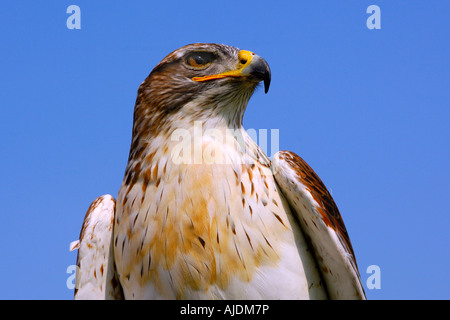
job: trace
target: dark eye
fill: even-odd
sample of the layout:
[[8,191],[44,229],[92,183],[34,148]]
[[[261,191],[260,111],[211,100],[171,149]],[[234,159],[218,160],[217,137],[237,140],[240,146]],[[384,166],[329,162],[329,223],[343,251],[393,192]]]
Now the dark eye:
[[215,58],[215,54],[208,52],[193,52],[189,54],[188,54],[185,59],[186,64],[192,67],[197,68],[204,68],[208,66]]

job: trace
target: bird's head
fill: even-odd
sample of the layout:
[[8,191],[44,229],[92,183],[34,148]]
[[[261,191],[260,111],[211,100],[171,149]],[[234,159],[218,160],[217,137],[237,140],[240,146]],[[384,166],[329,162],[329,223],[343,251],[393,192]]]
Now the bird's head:
[[258,83],[263,82],[266,94],[269,88],[271,76],[270,68],[265,60],[252,52],[221,44],[205,44],[198,43],[185,46],[167,55],[152,71],[139,88],[135,110],[133,134],[142,129],[154,136],[165,130],[175,126],[181,122],[198,121],[209,119],[222,119],[224,124],[229,127],[237,127],[242,126],[242,119],[245,108]]

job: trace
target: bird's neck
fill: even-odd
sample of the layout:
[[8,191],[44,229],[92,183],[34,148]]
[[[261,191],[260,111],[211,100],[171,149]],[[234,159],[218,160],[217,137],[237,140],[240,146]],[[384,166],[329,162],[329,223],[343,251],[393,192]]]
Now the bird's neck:
[[[195,105],[185,105],[182,112],[177,112],[156,134],[147,129],[134,130],[132,145],[124,180],[126,184],[133,183],[137,181],[146,168],[192,165],[230,165],[239,167],[243,164],[250,165],[256,162],[262,163],[269,167],[271,162],[264,153],[251,138],[244,129],[241,122],[229,122],[230,118],[223,115],[227,110],[223,109],[219,112],[213,108],[198,110]],[[245,109],[246,104],[240,107]]]

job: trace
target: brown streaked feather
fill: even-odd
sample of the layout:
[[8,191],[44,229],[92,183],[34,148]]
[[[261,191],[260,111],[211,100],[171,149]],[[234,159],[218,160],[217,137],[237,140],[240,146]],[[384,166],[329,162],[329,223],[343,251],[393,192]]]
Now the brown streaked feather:
[[[286,200],[281,193],[270,171],[270,160],[250,138],[242,127],[243,114],[257,83],[249,78],[196,82],[192,78],[236,69],[240,51],[236,48],[214,44],[194,44],[179,49],[170,54],[157,65],[139,88],[134,115],[133,134],[126,173],[118,197],[114,228],[114,249],[118,274],[126,298],[175,299],[287,299],[323,299],[327,297],[313,254]],[[189,159],[188,163],[173,161],[180,142],[172,139],[174,130],[188,130],[194,154],[197,146],[203,151],[219,150],[231,162],[209,164],[203,159],[201,165]],[[199,70],[188,68],[183,57],[191,51],[210,50],[218,57],[208,68]],[[236,130],[231,145],[220,143],[208,129],[220,130],[223,137],[229,129]],[[198,120],[202,126],[202,143],[196,143],[194,126]]]
[[335,202],[322,181],[309,165],[300,157],[291,151],[280,151],[273,157],[272,168],[276,181],[296,215],[303,230],[310,243],[325,282],[328,295],[333,299],[365,299],[365,295],[351,242],[342,218]]
[[297,174],[297,176],[301,181],[310,191],[314,199],[320,206],[318,210],[321,215],[323,220],[327,226],[331,227],[335,232],[339,234],[344,244],[352,255],[356,265],[356,260],[354,257],[354,253],[350,239],[338,208],[333,198],[320,178],[312,168],[299,156],[293,152],[285,151],[280,151],[280,159],[285,160]]
[[118,277],[115,266],[112,240],[115,205],[115,200],[109,195],[104,195],[94,200],[87,211],[80,234],[79,241],[74,241],[71,245],[71,251],[78,248],[77,260],[76,285],[73,299],[123,299],[122,289],[118,281]]

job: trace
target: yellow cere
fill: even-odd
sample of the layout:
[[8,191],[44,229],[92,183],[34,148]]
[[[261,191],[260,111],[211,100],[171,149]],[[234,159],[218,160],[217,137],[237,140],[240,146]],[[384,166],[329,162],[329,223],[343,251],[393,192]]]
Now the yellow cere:
[[242,69],[247,66],[251,62],[254,55],[255,55],[253,52],[245,50],[240,50],[239,54],[238,55],[239,63],[237,68],[240,69]]
[[241,70],[250,64],[255,54],[253,52],[245,50],[240,50],[238,54],[238,65],[236,66],[236,70],[232,70],[224,72],[219,74],[203,76],[204,77],[195,77],[191,79],[194,81],[201,82],[215,79],[219,79],[227,77],[240,77],[241,75]]

